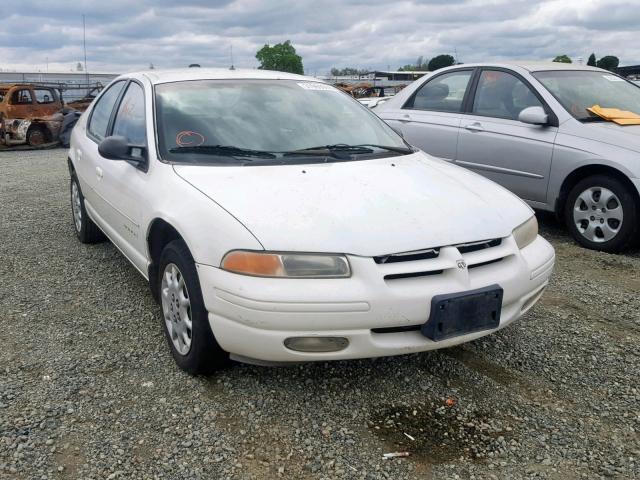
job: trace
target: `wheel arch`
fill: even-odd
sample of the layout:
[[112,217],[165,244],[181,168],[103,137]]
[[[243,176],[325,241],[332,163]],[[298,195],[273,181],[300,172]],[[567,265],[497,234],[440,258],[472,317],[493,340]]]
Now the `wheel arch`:
[[640,194],[637,188],[626,174],[617,168],[608,165],[598,164],[590,164],[581,166],[573,170],[564,180],[560,188],[559,194],[556,200],[555,208],[555,212],[558,218],[563,218],[563,212],[566,200],[572,188],[581,180],[592,175],[598,174],[611,176],[623,182],[633,193],[636,204],[640,209]]
[[161,217],[156,217],[150,222],[146,237],[147,251],[149,261],[148,274],[150,287],[155,300],[159,302],[158,293],[155,287],[158,277],[158,262],[163,249],[169,242],[180,239],[187,244],[187,248],[192,252],[185,237],[173,224]]
[[30,133],[34,131],[38,131],[42,132],[43,138],[43,143],[51,142],[53,137],[53,133],[47,125],[42,122],[32,122],[28,128],[26,132],[26,139],[28,144]]

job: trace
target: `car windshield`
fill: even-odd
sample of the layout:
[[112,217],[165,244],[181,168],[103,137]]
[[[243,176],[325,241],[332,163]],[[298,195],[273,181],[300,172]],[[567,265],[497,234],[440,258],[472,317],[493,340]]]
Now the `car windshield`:
[[344,161],[389,156],[413,152],[401,137],[364,106],[332,86],[317,82],[298,80],[203,80],[167,83],[156,86],[155,93],[158,145],[162,159],[174,162],[233,164],[248,164]]
[[614,108],[629,111],[640,114],[640,88],[618,76],[606,72],[594,71],[541,71],[533,74],[575,118],[586,121],[600,118],[586,110],[595,105],[605,108]]

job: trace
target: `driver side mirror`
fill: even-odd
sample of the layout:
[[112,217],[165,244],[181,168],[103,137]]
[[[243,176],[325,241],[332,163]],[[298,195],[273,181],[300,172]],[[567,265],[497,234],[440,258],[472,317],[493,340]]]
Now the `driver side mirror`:
[[102,140],[98,146],[99,154],[104,158],[111,160],[117,160],[126,161],[131,163],[138,167],[143,166],[146,162],[146,148],[142,146],[134,145],[129,144],[127,138],[123,136],[109,136]]
[[549,117],[542,107],[537,106],[534,106],[523,109],[518,116],[518,120],[523,123],[535,125],[547,125],[549,122]]

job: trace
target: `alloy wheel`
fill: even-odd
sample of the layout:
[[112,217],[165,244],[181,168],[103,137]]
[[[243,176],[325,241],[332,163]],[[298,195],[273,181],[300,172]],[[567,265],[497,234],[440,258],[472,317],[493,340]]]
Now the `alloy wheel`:
[[75,227],[77,232],[80,232],[82,227],[82,216],[81,199],[79,190],[76,181],[73,181],[71,187],[71,197],[73,218]]
[[616,194],[610,190],[602,187],[594,186],[583,191],[576,199],[573,211],[573,218],[578,232],[586,239],[592,242],[601,243],[612,240],[620,231],[623,221],[624,216],[622,206],[620,201]]
[[173,263],[169,263],[164,269],[161,286],[161,292],[162,308],[167,331],[175,348],[180,355],[188,355],[191,346],[192,338],[192,316],[190,298],[184,278],[178,267]]

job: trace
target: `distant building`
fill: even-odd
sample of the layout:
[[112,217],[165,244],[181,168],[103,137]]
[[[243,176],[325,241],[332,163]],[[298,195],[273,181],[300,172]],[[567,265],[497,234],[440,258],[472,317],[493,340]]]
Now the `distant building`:
[[375,86],[384,87],[389,87],[406,85],[429,73],[425,71],[370,71],[363,75],[343,76],[334,76],[328,75],[315,77],[336,85],[338,83],[345,84],[370,83]]
[[412,82],[430,72],[424,71],[373,71],[374,78],[379,79],[386,79],[387,81],[391,81]]
[[[89,73],[81,72],[55,73],[31,72],[4,72],[0,71],[0,83],[40,83],[61,84],[70,86],[79,85],[94,85],[98,83],[105,86],[120,74]],[[83,97],[87,92],[87,90],[81,89],[68,90],[64,95],[65,100],[74,100]]]

